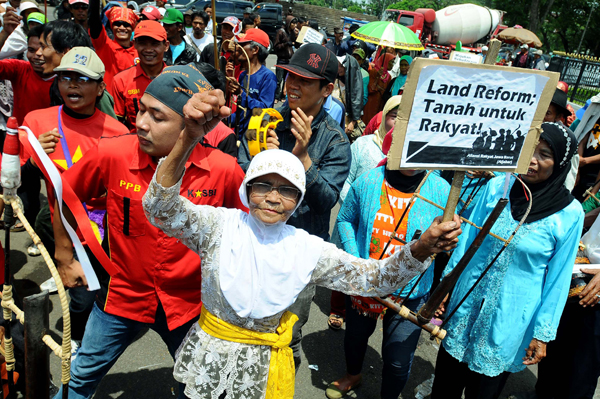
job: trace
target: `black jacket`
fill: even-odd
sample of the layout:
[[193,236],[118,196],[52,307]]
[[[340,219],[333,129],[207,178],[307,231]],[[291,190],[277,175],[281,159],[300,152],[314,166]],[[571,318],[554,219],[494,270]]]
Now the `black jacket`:
[[186,65],[192,62],[196,62],[198,59],[198,54],[193,47],[188,44],[185,40],[181,42],[185,44],[185,48],[182,53],[178,56],[176,60],[172,60],[172,51],[170,47],[164,54],[164,58],[163,59],[167,66],[176,65]]
[[345,94],[344,92],[346,112],[350,120],[357,120],[361,118],[363,107],[363,80],[358,61],[354,57],[347,55],[343,64],[345,71]]
[[293,47],[299,47],[299,44],[295,42],[296,38],[296,34],[294,32],[290,32],[289,26],[294,17],[288,15],[285,25],[281,28],[277,30],[274,45],[274,50],[277,56],[277,63],[288,63],[293,54]]

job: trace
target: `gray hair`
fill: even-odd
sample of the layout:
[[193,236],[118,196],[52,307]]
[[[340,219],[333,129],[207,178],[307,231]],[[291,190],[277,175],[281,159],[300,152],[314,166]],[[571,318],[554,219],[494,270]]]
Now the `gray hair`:
[[257,48],[258,48],[258,51],[257,56],[260,63],[263,64],[266,60],[269,54],[269,52],[267,48],[261,44],[254,41],[249,42],[249,43],[252,49]]

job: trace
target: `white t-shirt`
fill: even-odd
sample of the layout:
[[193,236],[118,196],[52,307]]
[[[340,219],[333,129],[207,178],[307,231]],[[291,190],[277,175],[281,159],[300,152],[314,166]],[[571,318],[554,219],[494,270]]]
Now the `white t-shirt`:
[[22,26],[18,26],[8,37],[5,42],[3,46],[0,50],[0,60],[11,58],[15,58],[22,54],[25,56],[27,48],[27,38],[25,34]]
[[193,34],[189,35],[190,38],[197,47],[202,51],[206,45],[210,44],[214,41],[213,36],[210,34],[205,33],[203,37],[200,39],[196,39]]

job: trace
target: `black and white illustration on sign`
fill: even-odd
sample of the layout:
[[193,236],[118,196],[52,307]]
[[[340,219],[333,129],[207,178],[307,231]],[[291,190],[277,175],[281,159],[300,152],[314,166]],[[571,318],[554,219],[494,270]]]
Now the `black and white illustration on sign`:
[[493,69],[477,69],[465,67],[431,65],[422,68],[418,81],[403,148],[401,167],[420,169],[445,169],[471,167],[483,168],[487,167],[513,169],[517,166],[518,160],[544,87],[549,78],[542,75],[512,72]]

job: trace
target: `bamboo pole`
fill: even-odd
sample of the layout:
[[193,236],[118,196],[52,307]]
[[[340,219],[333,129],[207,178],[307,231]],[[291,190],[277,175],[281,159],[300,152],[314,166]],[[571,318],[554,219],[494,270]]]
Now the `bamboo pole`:
[[213,25],[213,29],[214,51],[214,57],[215,69],[220,70],[219,59],[218,55],[217,34],[216,10],[216,2],[217,1],[213,0],[211,1],[212,13],[211,17],[212,19]]

